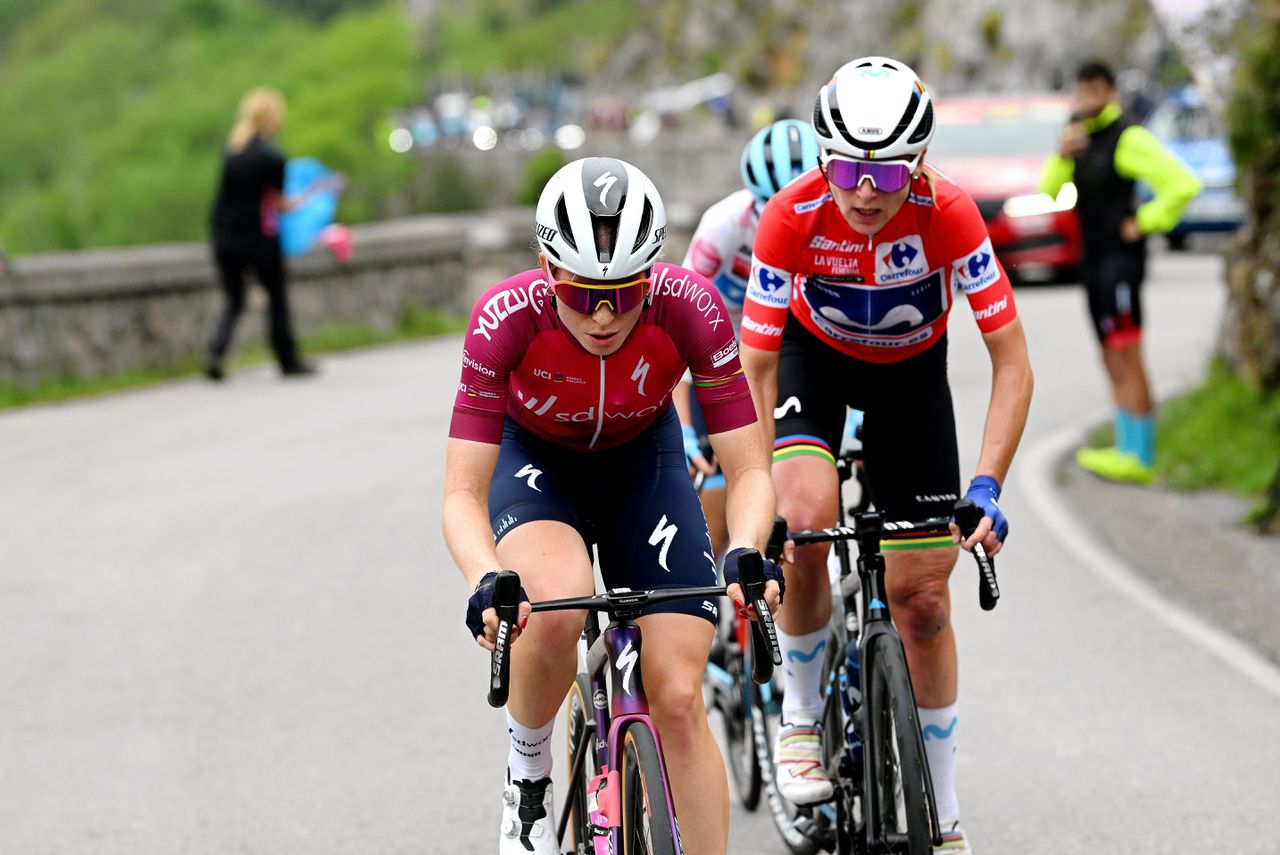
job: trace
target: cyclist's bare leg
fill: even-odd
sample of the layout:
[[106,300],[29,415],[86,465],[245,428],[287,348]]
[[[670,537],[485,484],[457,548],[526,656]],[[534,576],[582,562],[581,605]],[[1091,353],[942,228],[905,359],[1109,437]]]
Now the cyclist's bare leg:
[[659,731],[685,852],[718,854],[726,852],[728,835],[728,785],[723,759],[709,726],[702,691],[702,681],[714,628],[708,621],[685,614],[660,613],[643,616],[637,621],[644,634],[642,661],[646,692],[652,714]]
[[[528,727],[539,727],[554,718],[577,673],[576,644],[584,626],[585,611],[553,611],[531,615],[525,629],[512,647],[512,663],[508,709],[515,720]],[[509,532],[496,547],[502,566],[519,572],[522,586],[532,601],[590,595],[594,587],[593,568],[582,538],[574,528],[561,522],[543,520],[526,523]]]
[[710,535],[713,555],[719,556],[725,551],[728,541],[728,535],[726,519],[726,503],[727,491],[722,488],[719,489],[705,490],[699,495]]
[[[831,527],[836,523],[838,479],[834,465],[827,459],[815,456],[797,456],[774,462],[772,469],[777,498],[778,513],[786,520],[790,529],[796,531]],[[828,543],[800,547],[794,550],[794,563],[783,562],[786,585],[784,603],[776,618],[779,628],[792,635],[802,635],[825,627],[831,615],[831,591],[827,566]]]
[[950,619],[949,576],[957,561],[957,547],[941,547],[900,552],[885,552],[887,591],[891,613],[904,645],[917,702],[920,707],[936,708],[950,706],[957,698],[957,663],[956,642]]

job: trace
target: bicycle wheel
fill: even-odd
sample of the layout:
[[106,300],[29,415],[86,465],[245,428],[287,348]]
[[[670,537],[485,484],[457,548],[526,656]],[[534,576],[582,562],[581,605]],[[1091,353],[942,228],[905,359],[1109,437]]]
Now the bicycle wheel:
[[[569,818],[567,824],[572,853],[576,855],[589,855],[594,852],[594,847],[586,798],[587,784],[594,775],[598,774],[597,759],[593,738],[588,737],[581,772],[575,779],[567,781]],[[580,673],[571,687],[568,700],[567,753],[566,770],[571,772],[574,747],[577,743],[580,734],[594,718],[590,684],[586,674]]]
[[867,651],[870,662],[868,693],[866,756],[871,782],[871,802],[868,814],[873,839],[885,842],[889,851],[904,851],[914,855],[931,855],[931,833],[925,782],[925,764],[916,709],[905,656],[900,639],[896,635],[880,634]]
[[762,779],[762,772],[758,755],[752,717],[755,713],[759,692],[749,676],[750,656],[740,648],[736,639],[726,641],[724,667],[732,681],[731,687],[717,692],[729,768],[740,801],[747,810],[754,811],[759,804]]
[[674,819],[669,806],[667,784],[657,743],[651,730],[642,722],[632,722],[623,728],[620,735],[623,747],[620,774],[622,785],[621,826],[623,846],[621,855],[673,855],[677,852]]

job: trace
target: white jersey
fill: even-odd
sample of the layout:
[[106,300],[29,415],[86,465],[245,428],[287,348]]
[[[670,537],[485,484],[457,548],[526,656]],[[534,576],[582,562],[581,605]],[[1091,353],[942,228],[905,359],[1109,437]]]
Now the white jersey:
[[739,329],[750,272],[753,244],[759,217],[754,195],[749,190],[743,189],[733,193],[708,208],[702,216],[682,265],[703,275],[716,286],[723,298],[735,329]]

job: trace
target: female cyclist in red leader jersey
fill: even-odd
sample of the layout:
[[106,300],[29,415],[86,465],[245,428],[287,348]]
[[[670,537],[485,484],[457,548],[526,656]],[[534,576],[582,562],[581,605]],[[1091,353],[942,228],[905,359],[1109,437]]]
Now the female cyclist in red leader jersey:
[[[447,544],[473,590],[466,625],[480,644],[490,649],[498,626],[491,598],[497,569],[518,570],[527,601],[589,595],[595,586],[589,544],[595,542],[606,586],[642,589],[716,583],[705,520],[686,469],[680,428],[670,394],[688,367],[727,481],[730,552],[723,571],[738,601],[734,549],[762,548],[771,528],[775,506],[767,452],[741,368],[732,324],[714,285],[691,270],[656,262],[667,232],[663,204],[653,184],[636,167],[611,158],[586,158],[563,166],[544,187],[535,214],[541,266],[493,286],[477,303],[467,335],[449,439],[443,519]],[[718,611],[714,600],[677,602],[651,608],[639,619],[647,640],[642,651],[648,696],[661,736],[686,852],[724,853],[727,845],[728,799],[724,766],[702,705],[701,683]],[[510,743],[499,851],[505,854],[558,853],[550,781],[553,720],[576,674],[576,646],[586,618],[584,612],[543,612],[525,626],[530,607],[523,602],[520,642],[514,646],[507,714]],[[778,580],[765,587],[772,608],[781,601]],[[781,580],[778,567],[766,561],[766,577]]]
[[[838,482],[833,462],[847,405],[864,410],[864,461],[874,503],[891,519],[948,516],[960,490],[953,405],[946,377],[946,320],[954,297],[964,291],[990,354],[993,384],[978,465],[967,495],[983,508],[986,516],[964,548],[981,541],[990,555],[999,552],[1008,525],[996,501],[1025,423],[1032,389],[1032,373],[1010,283],[994,254],[982,219],[968,195],[922,162],[934,129],[930,97],[910,67],[885,57],[866,57],[844,65],[819,93],[812,120],[822,149],[819,166],[771,198],[760,219],[742,325],[742,359],[768,439],[774,442],[774,479],[780,512],[794,529],[822,528],[834,524]],[[955,796],[957,663],[947,583],[957,555],[952,537],[886,555],[888,594],[909,660],[947,852],[968,852]],[[788,596],[778,616],[785,668],[784,714],[777,753],[778,788],[793,801],[810,804],[830,797],[832,786],[821,763],[819,674],[830,604],[825,545],[799,548],[785,568]]]

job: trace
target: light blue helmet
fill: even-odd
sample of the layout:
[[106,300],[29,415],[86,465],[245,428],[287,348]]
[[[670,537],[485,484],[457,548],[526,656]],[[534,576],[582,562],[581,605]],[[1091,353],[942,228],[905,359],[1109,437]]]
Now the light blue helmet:
[[744,185],[763,203],[789,182],[819,163],[819,144],[812,127],[807,123],[792,118],[775,122],[756,133],[744,149],[741,158],[741,171]]

